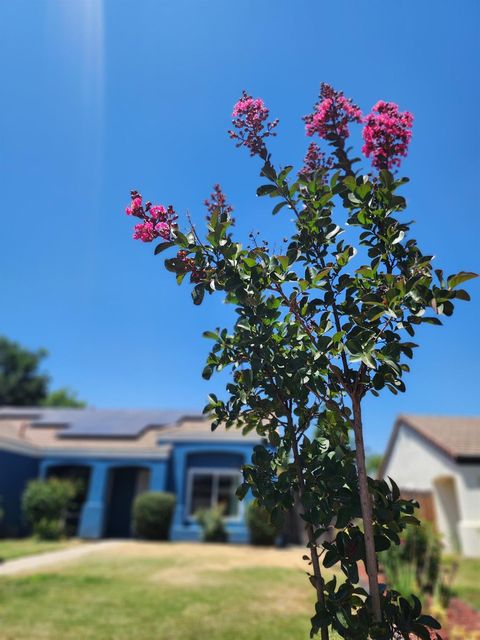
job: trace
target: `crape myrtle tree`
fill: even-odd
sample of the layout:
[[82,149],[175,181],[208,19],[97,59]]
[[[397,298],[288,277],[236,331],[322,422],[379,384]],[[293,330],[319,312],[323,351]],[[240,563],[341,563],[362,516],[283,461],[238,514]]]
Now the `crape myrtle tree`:
[[[306,134],[324,141],[310,143],[302,170],[295,176],[292,166],[276,167],[266,144],[276,133],[278,120],[269,121],[269,112],[263,101],[244,92],[234,108],[231,138],[260,160],[262,182],[256,193],[275,200],[273,214],[292,216],[292,234],[283,252],[271,251],[267,241],[244,247],[232,236],[232,209],[218,184],[205,204],[208,212],[205,234],[190,224],[184,233],[180,230],[174,208],[144,202],[135,190],[126,214],[139,218],[133,237],[149,243],[160,238],[154,254],[176,249],[177,253],[164,262],[180,283],[187,277],[192,285],[193,302],[200,305],[205,295],[221,291],[226,302],[235,305],[236,321],[232,331],[221,327],[203,334],[215,342],[202,375],[208,380],[214,371],[231,368],[226,400],[211,394],[205,412],[212,417],[213,429],[221,425],[259,432],[267,444],[255,448],[251,463],[243,468],[244,481],[237,493],[241,499],[249,489],[277,524],[300,496],[308,539],[309,578],[317,594],[311,632],[326,640],[332,628],[343,638],[436,638],[439,625],[433,618],[422,614],[419,599],[378,584],[378,554],[399,542],[402,529],[419,524],[413,514],[416,503],[402,499],[395,482],[367,477],[361,404],[367,396],[405,391],[404,376],[415,349],[414,336],[419,324],[440,325],[440,315],[451,316],[456,300],[469,300],[468,294],[458,286],[475,275],[466,271],[447,277],[432,265],[432,256],[424,255],[410,232],[411,223],[405,219],[406,200],[399,192],[408,179],[397,176],[401,158],[406,156],[414,117],[390,102],[379,101],[367,116],[344,94],[324,83],[312,114],[305,116]],[[358,161],[347,144],[351,125],[362,125],[363,153],[371,162],[371,171],[357,170]],[[368,592],[359,585],[358,562],[365,563],[369,587]],[[344,579],[325,579],[323,568],[339,567]],[[320,437],[308,437],[314,430]]]

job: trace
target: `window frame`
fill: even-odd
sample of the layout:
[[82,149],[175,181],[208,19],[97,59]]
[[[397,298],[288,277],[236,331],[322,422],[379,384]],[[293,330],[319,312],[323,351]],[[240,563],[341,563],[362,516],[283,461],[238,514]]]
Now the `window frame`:
[[[185,508],[187,521],[196,523],[196,519],[191,512],[192,504],[194,476],[199,475],[209,475],[213,476],[211,502],[210,508],[214,507],[213,499],[216,498],[218,505],[219,476],[230,476],[238,479],[238,486],[240,486],[242,479],[242,474],[240,470],[230,468],[214,467],[190,467],[187,472],[186,495]],[[244,514],[244,503],[236,498],[238,505],[238,510],[236,515],[232,516],[223,516],[224,522],[242,522]]]

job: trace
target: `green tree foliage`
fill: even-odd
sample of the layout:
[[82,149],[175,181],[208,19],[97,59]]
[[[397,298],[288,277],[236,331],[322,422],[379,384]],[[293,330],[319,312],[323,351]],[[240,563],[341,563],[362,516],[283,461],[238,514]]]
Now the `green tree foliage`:
[[[378,585],[378,553],[400,543],[401,532],[419,522],[414,516],[415,502],[402,499],[396,483],[367,477],[361,405],[367,396],[402,392],[416,345],[413,340],[418,326],[442,324],[440,318],[452,315],[456,301],[470,299],[460,285],[476,275],[467,271],[447,276],[433,266],[433,256],[424,254],[412,234],[403,191],[408,180],[394,173],[407,149],[413,117],[390,103],[379,102],[366,119],[344,94],[324,85],[314,114],[306,118],[308,136],[317,133],[324,141],[326,153],[310,145],[304,168],[295,176],[292,165],[276,167],[265,144],[278,122],[267,123],[268,113],[263,101],[244,94],[234,109],[234,139],[262,161],[257,196],[275,201],[272,215],[286,214],[293,219],[291,233],[283,250],[270,249],[268,241],[245,246],[233,238],[231,209],[218,186],[207,203],[208,217],[205,235],[193,227],[186,234],[170,224],[164,207],[144,205],[137,191],[126,213],[142,219],[134,236],[146,242],[163,237],[154,254],[176,247],[179,253],[164,262],[180,284],[189,275],[194,304],[201,304],[205,295],[221,292],[226,303],[234,305],[237,320],[232,330],[219,327],[204,334],[214,342],[202,375],[208,380],[215,371],[231,370],[224,399],[211,394],[205,411],[212,418],[213,426],[255,431],[268,441],[268,446],[257,446],[250,464],[244,466],[240,498],[250,491],[277,524],[293,506],[296,495],[300,496],[308,539],[310,580],[317,598],[311,631],[326,640],[331,629],[349,640],[409,638],[412,633],[425,640],[436,637],[437,621],[422,613],[419,598]],[[357,169],[358,160],[347,144],[349,123],[364,123],[365,155],[372,157],[373,171]],[[322,567],[336,567],[343,572],[343,580],[324,581]],[[369,585],[368,592],[359,585],[358,562],[366,566]],[[307,437],[317,429],[318,438]]]
[[40,372],[39,368],[42,361],[47,355],[46,350],[42,349],[31,351],[4,337],[0,337],[0,406],[37,406],[46,398],[49,381],[49,376]]
[[84,408],[87,403],[79,399],[77,393],[67,387],[63,387],[49,392],[45,399],[41,402],[42,406],[64,408]]
[[36,406],[82,408],[87,404],[78,398],[76,392],[66,387],[53,391],[49,391],[50,375],[40,372],[40,365],[48,353],[44,348],[34,351],[28,350],[19,344],[4,337],[0,337],[0,406]]
[[376,476],[381,466],[383,458],[383,455],[378,453],[368,453],[366,456],[366,467],[368,475],[373,477]]

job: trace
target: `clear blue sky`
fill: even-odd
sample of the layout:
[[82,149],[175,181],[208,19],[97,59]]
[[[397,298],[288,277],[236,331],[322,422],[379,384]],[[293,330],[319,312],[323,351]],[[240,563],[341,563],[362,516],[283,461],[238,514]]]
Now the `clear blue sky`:
[[[448,273],[462,269],[480,271],[479,244],[479,77],[480,5],[477,0],[416,2],[288,0],[168,0],[18,0],[0,3],[2,77],[1,124],[1,179],[3,186],[0,262],[2,307],[0,332],[30,347],[46,346],[51,354],[44,366],[52,374],[54,386],[72,385],[87,402],[98,407],[202,407],[208,391],[221,389],[222,380],[204,382],[199,376],[210,344],[201,338],[202,330],[231,322],[231,313],[216,296],[199,309],[191,305],[188,287],[179,288],[149,246],[131,241],[131,221],[122,214],[133,186],[148,198],[190,212],[197,221],[203,220],[202,202],[214,182],[220,181],[235,207],[238,234],[243,237],[254,228],[280,239],[289,225],[286,217],[271,218],[269,203],[254,197],[259,165],[227,138],[231,108],[243,88],[263,97],[281,123],[272,149],[277,163],[300,162],[307,145],[300,116],[310,111],[322,79],[336,85],[366,110],[379,99],[392,100],[415,114],[414,138],[403,170],[413,178],[406,191],[417,236],[426,252],[433,252]],[[372,450],[382,450],[397,413],[479,414],[480,288],[478,281],[468,284],[475,301],[461,304],[443,328],[428,327],[419,334],[420,344],[404,396],[387,396],[369,403],[365,411],[367,442]]]

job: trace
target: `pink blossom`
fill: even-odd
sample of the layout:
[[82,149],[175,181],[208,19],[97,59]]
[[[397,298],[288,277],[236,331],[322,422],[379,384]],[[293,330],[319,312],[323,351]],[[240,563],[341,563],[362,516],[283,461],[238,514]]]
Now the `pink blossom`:
[[136,191],[132,191],[131,196],[132,200],[130,206],[126,208],[127,215],[133,215],[142,219],[142,222],[135,225],[133,238],[141,240],[144,242],[151,242],[157,238],[161,238],[167,241],[171,240],[172,236],[172,231],[178,217],[170,204],[166,209],[163,205],[153,205],[149,202],[145,203],[145,208],[142,204],[142,196]]
[[141,240],[144,242],[150,242],[157,237],[153,223],[149,221],[145,221],[135,225],[134,231],[133,238]]
[[306,132],[307,136],[312,136],[317,133],[323,139],[330,140],[338,136],[346,139],[349,135],[349,131],[348,124],[352,122],[361,122],[362,118],[361,112],[358,106],[354,104],[350,98],[346,98],[342,92],[336,91],[328,84],[322,83],[320,92],[319,101],[315,104],[313,113],[303,117],[306,124]]
[[154,228],[159,237],[163,238],[165,240],[170,240],[171,232],[171,226],[166,222],[160,222],[156,224]]
[[363,153],[368,157],[372,156],[372,165],[378,169],[391,168],[400,166],[400,158],[407,156],[408,146],[412,136],[413,115],[409,112],[400,112],[398,106],[392,102],[379,101],[373,108],[371,113],[364,118],[365,125],[363,131],[364,146],[362,148]]
[[135,191],[131,191],[131,201],[130,206],[126,207],[126,215],[134,215],[138,216],[141,211],[143,211],[142,202],[142,196]]
[[150,206],[148,210],[150,215],[153,219],[162,219],[166,214],[166,210],[164,209],[166,208],[161,205],[152,205],[154,206]]
[[309,146],[304,161],[304,165],[299,172],[299,176],[309,177],[317,171],[331,169],[333,165],[333,159],[330,157],[327,158],[320,148],[318,144],[313,141]]
[[236,132],[232,130],[228,132],[231,138],[238,141],[237,146],[246,146],[250,151],[250,155],[257,155],[266,156],[266,150],[264,139],[267,137],[277,135],[272,131],[278,124],[278,119],[267,123],[269,111],[261,98],[254,98],[243,91],[242,96],[239,101],[235,104],[232,115],[232,122],[234,126],[238,131]]

